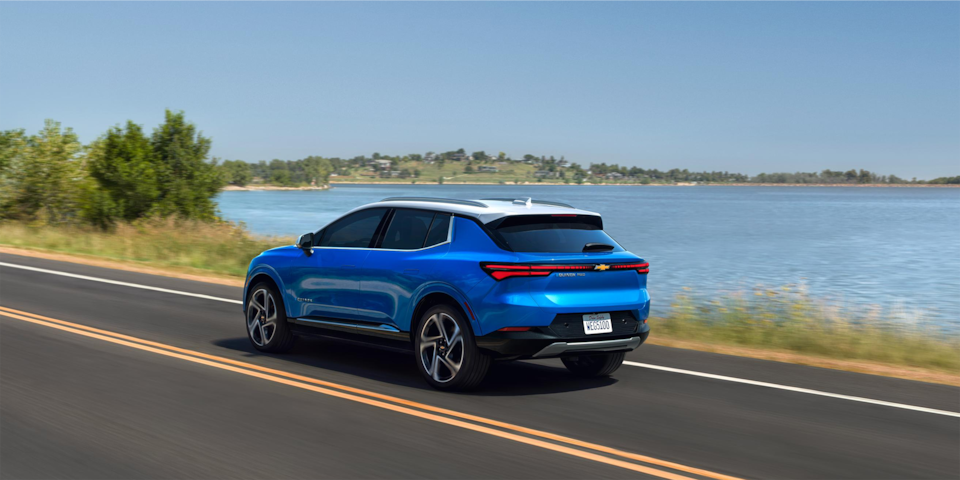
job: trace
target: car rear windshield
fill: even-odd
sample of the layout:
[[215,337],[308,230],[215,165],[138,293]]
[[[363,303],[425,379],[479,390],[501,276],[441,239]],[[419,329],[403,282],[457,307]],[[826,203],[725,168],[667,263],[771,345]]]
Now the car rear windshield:
[[599,216],[585,215],[519,215],[504,217],[486,225],[498,242],[515,252],[545,253],[572,253],[622,251],[623,249],[608,235],[602,229],[602,221]]

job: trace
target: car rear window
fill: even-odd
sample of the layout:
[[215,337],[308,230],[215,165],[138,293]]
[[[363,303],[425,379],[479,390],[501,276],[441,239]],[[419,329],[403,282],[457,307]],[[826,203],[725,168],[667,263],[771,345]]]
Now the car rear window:
[[399,250],[412,250],[429,247],[445,242],[448,237],[450,214],[430,211],[407,209],[397,209],[383,238],[380,248]]
[[593,245],[593,251],[619,251],[623,250],[613,239],[602,230],[602,221],[599,216],[585,215],[517,215],[502,218],[488,224],[488,228],[499,242],[515,252],[546,253],[582,253],[588,244],[610,245],[613,249],[607,249]]

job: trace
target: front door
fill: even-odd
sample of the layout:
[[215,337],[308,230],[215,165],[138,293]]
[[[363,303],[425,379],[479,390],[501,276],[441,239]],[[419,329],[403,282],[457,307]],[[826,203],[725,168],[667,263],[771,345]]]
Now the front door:
[[299,273],[293,284],[299,307],[298,316],[356,320],[360,299],[360,271],[374,241],[375,234],[388,208],[374,208],[353,213],[332,223],[321,232],[311,255],[304,258],[302,268],[297,269]]

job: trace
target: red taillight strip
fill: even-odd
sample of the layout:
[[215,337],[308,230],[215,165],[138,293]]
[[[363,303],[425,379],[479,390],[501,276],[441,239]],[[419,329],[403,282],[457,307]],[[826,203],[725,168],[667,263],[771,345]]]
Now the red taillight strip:
[[611,269],[617,270],[634,269],[640,274],[649,274],[649,263],[645,262],[646,263],[628,264],[619,264],[611,265]]
[[636,264],[617,264],[611,265],[611,268],[616,269],[645,269],[649,267],[649,263],[640,263]]
[[590,270],[594,269],[594,265],[535,265],[530,267],[535,270]]
[[524,276],[547,276],[552,272],[546,271],[493,271],[489,272],[492,277],[497,280],[502,280],[506,278]]
[[[499,281],[507,278],[514,277],[547,276],[556,271],[568,271],[572,270],[583,271],[592,271],[597,270],[597,264],[559,265],[538,265],[516,264],[487,264],[481,263],[481,267],[495,279]],[[649,273],[649,263],[643,263],[621,264],[612,264],[608,266],[610,270],[635,270],[640,274],[645,274]],[[603,268],[599,271],[606,270],[608,268]]]

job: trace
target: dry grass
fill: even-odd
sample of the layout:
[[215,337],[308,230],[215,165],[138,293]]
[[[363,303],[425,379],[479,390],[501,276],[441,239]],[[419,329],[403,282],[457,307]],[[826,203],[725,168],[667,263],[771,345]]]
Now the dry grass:
[[921,314],[908,314],[884,311],[876,306],[845,307],[812,298],[800,287],[786,286],[777,289],[765,288],[713,297],[691,295],[689,291],[677,296],[666,316],[652,320],[658,337],[721,345],[759,348],[823,358],[864,361],[930,369],[955,374],[960,373],[960,336],[923,318]]
[[293,239],[253,237],[241,227],[230,223],[210,223],[169,219],[140,222],[136,224],[122,224],[107,232],[90,227],[74,227],[32,226],[15,222],[0,223],[0,244],[17,247],[85,255],[162,267],[178,267],[234,276],[244,276],[251,259],[262,251],[276,246],[293,244]]

